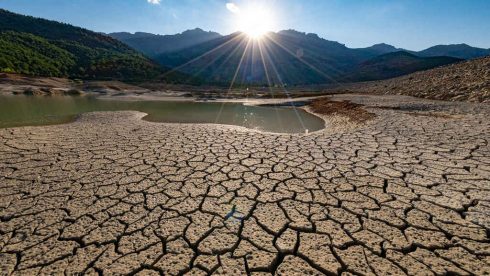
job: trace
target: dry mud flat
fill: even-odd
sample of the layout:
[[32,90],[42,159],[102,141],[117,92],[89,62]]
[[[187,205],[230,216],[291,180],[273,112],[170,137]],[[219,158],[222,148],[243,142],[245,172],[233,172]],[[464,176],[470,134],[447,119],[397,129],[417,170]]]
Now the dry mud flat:
[[439,274],[490,275],[490,126],[488,105],[435,102],[401,97],[335,96],[334,100],[349,100],[362,105],[377,116],[361,125],[341,125],[308,135],[279,135],[254,132],[239,128],[213,125],[179,125],[152,123],[140,120],[143,114],[134,112],[94,113],[83,115],[77,122],[65,125],[0,129],[0,274],[106,274],[173,275],[190,273],[194,275],[221,274],[285,275],[356,274],[430,275]]

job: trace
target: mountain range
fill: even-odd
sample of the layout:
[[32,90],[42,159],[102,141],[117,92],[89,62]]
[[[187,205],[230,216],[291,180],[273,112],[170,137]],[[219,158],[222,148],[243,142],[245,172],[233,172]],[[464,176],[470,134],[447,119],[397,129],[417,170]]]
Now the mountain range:
[[113,33],[107,34],[111,37],[117,39],[150,57],[163,53],[177,51],[214,39],[221,37],[219,33],[202,31],[204,30],[197,28],[193,30],[188,30],[176,35],[158,35],[142,32],[137,32],[133,34],[126,32]]
[[260,40],[251,40],[244,34],[239,32],[223,36],[217,33],[203,30],[198,28],[174,35],[158,35],[140,32],[132,34],[126,32],[106,34],[98,33],[63,23],[21,15],[0,9],[0,71],[37,76],[49,76],[88,79],[110,79],[134,82],[165,82],[199,84],[203,83],[227,86],[231,83],[251,85],[300,85],[385,79],[479,57],[490,55],[490,50],[472,47],[465,44],[451,45],[438,45],[419,52],[410,51],[382,43],[365,48],[350,48],[338,42],[324,39],[315,34],[288,30],[269,33]]
[[[154,57],[162,54],[181,50],[201,44],[205,42],[223,37],[218,33],[210,31],[205,31],[199,28],[188,30],[182,33],[173,35],[159,35],[142,32],[130,33],[126,32],[110,33],[108,35],[128,45],[150,57]],[[365,48],[357,48],[351,49],[362,51],[370,55],[375,56],[394,52],[403,51],[422,57],[446,56],[464,59],[473,59],[490,55],[490,49],[478,48],[463,44],[437,45],[421,51],[413,51],[401,48],[397,48],[391,45],[383,43],[379,43]],[[297,32],[293,30],[286,30],[278,33],[292,33],[301,34],[323,40],[315,34],[309,34]]]
[[440,45],[434,46],[424,50],[417,53],[418,55],[423,57],[438,56],[447,56],[459,58],[464,59],[473,59],[482,57],[490,55],[490,49],[486,49],[473,47],[466,44],[455,44],[451,45]]
[[[343,44],[321,38],[316,34],[287,30],[268,34],[260,41],[249,41],[246,35],[239,33],[223,36],[213,32],[207,32],[200,29],[194,29],[181,34],[161,36],[142,33],[113,33],[109,35],[144,53],[163,66],[169,67],[215,84],[228,84],[233,80],[237,83],[250,83],[262,85],[269,83],[275,85],[284,83],[293,85],[361,81],[385,79],[449,64],[469,59],[490,55],[490,49],[475,48],[465,44],[449,45],[438,45],[419,52],[407,50],[382,43],[365,48],[348,48]],[[149,49],[148,45],[156,46]]]

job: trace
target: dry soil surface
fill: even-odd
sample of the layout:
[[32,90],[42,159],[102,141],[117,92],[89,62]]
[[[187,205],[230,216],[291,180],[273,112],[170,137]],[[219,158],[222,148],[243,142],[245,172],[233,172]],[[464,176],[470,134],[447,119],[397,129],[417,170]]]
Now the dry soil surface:
[[230,126],[164,124],[141,121],[143,114],[135,112],[91,113],[68,125],[0,129],[0,274],[82,274],[195,275],[218,274],[288,275],[355,274],[430,275],[439,274],[490,275],[490,109],[488,105],[438,102],[393,96],[384,97],[345,95],[332,98],[362,104],[376,116],[362,125],[346,128],[339,127],[307,135],[279,135],[255,132]]

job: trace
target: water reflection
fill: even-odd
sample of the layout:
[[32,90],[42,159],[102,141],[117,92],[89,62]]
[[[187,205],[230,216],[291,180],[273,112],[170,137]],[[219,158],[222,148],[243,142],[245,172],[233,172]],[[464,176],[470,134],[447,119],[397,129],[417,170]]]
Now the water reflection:
[[130,101],[102,100],[87,96],[80,97],[64,96],[49,97],[35,96],[18,96],[0,96],[0,127],[12,127],[17,126],[55,124],[70,122],[79,114],[94,111],[108,111],[131,110],[144,112],[150,114],[143,119],[150,121],[176,123],[213,123],[242,126],[252,129],[271,132],[288,133],[304,133],[307,128],[310,132],[324,128],[324,122],[319,118],[301,110],[275,106],[248,106],[236,103],[173,102],[157,101]]

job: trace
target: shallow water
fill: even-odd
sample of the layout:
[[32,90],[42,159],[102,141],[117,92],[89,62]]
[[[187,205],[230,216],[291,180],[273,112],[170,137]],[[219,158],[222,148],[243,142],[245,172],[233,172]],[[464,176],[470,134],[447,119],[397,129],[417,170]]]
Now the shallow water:
[[44,125],[66,123],[75,119],[78,114],[94,111],[109,111],[132,110],[144,112],[150,114],[143,119],[149,121],[175,123],[212,123],[242,126],[262,131],[284,133],[304,133],[306,128],[311,132],[324,128],[323,120],[300,109],[290,107],[264,106],[247,106],[237,103],[206,103],[184,102],[148,101],[133,101],[101,100],[88,96],[24,96],[18,95],[14,96],[0,95],[0,128],[21,126]]

